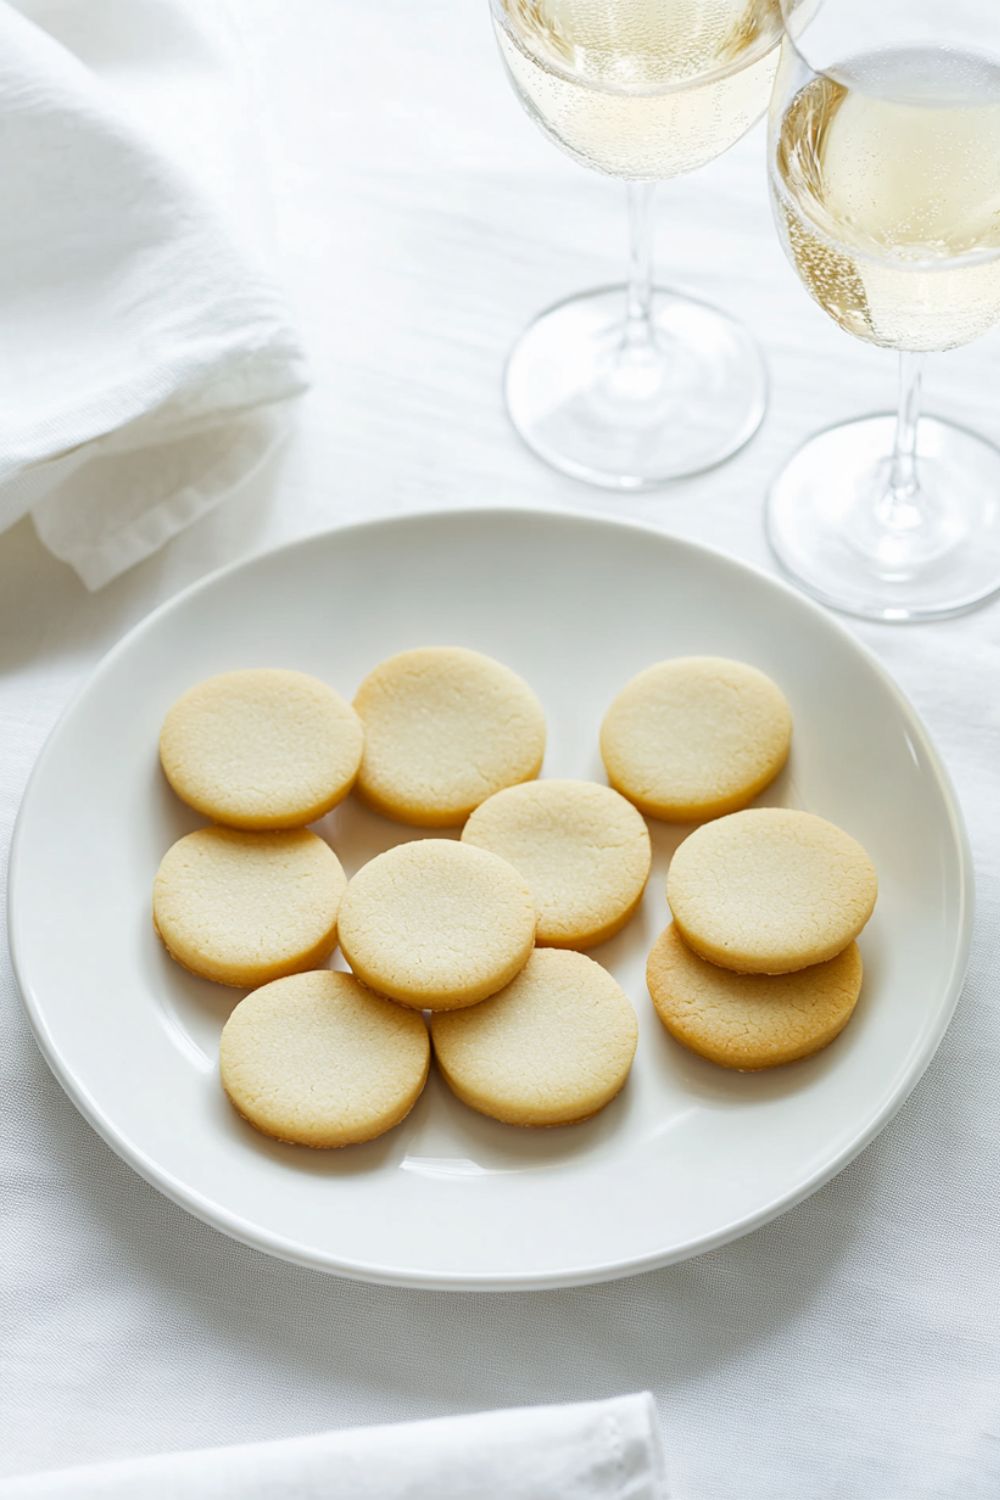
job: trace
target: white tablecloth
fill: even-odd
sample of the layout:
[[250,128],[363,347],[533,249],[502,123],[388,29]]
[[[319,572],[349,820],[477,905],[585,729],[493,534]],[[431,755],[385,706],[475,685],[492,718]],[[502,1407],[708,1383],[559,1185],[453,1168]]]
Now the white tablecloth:
[[[1000,1232],[998,1221],[1000,1022],[996,977],[1000,945],[1000,610],[995,606],[961,620],[916,628],[858,627],[918,705],[950,766],[969,818],[979,877],[978,929],[968,987],[937,1059],[903,1111],[865,1155],[810,1200],[754,1236],[695,1261],[618,1284],[547,1294],[455,1297],[350,1285],[270,1260],[195,1222],[133,1175],[79,1118],[41,1062],[20,1009],[6,956],[0,982],[0,1369],[0,1473],[494,1406],[586,1398],[649,1386],[658,1398],[678,1500],[994,1500],[1000,1489]],[[94,597],[39,546],[27,522],[0,540],[0,816],[7,839],[24,783],[48,729],[100,654],[156,603],[233,556],[341,521],[414,509],[517,501],[629,515],[769,566],[760,526],[761,493],[785,454],[814,427],[892,401],[892,358],[841,336],[801,292],[773,237],[764,188],[761,130],[712,168],[661,191],[659,249],[668,276],[741,312],[769,348],[774,394],[765,427],[746,453],[717,472],[647,497],[619,500],[550,474],[517,445],[502,411],[498,380],[506,347],[533,311],[570,290],[616,276],[624,253],[620,189],[564,160],[519,113],[494,56],[485,0],[242,0],[241,12],[266,108],[264,123],[286,271],[317,378],[295,438],[265,475],[158,555]],[[1000,439],[997,335],[931,364],[930,403]]]

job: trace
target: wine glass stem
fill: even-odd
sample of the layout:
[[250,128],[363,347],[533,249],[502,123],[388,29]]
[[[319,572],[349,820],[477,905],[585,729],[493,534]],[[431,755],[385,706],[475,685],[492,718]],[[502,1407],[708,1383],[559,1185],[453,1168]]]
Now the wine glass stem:
[[886,528],[893,531],[907,531],[919,526],[924,519],[917,465],[917,434],[920,411],[924,360],[922,355],[904,350],[899,353],[899,400],[893,452],[891,457],[888,486],[880,502],[879,519]]
[[624,342],[624,351],[636,351],[650,348],[653,342],[652,325],[652,261],[653,243],[651,205],[655,183],[648,181],[630,181],[626,184],[628,213],[629,243],[629,264]]

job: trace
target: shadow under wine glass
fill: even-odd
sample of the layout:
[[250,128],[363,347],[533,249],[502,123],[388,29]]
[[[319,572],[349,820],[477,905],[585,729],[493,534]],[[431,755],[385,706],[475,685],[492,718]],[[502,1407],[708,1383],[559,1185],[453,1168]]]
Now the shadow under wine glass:
[[505,393],[513,425],[527,445],[555,468],[587,481],[619,490],[639,490],[711,467],[735,453],[756,432],[766,409],[767,375],[757,343],[740,323],[707,303],[654,285],[650,208],[654,183],[703,166],[729,148],[765,113],[782,29],[777,0],[490,0],[502,60],[517,97],[546,135],[578,162],[627,181],[630,255],[627,285],[604,287],[568,298],[539,315],[515,345],[506,368]]
[[1000,9],[965,0],[798,0],[781,0],[786,30],[771,108],[768,161],[772,204],[782,245],[809,294],[844,330],[867,342],[899,351],[899,413],[864,417],[820,432],[799,450],[774,482],[766,507],[767,538],[787,573],[823,602],[858,616],[895,622],[961,613],[1000,591],[1000,452],[984,438],[952,422],[920,416],[922,356],[965,344],[1000,321]]

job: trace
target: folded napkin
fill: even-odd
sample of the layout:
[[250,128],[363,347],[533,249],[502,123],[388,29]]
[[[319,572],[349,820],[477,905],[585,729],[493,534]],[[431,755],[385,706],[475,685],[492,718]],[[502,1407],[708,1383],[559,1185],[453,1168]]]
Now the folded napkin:
[[227,14],[214,0],[27,0],[0,2],[0,531],[30,512],[42,541],[95,588],[153,551],[245,479],[279,439],[287,417],[282,404],[305,387],[304,363],[284,305],[262,267],[263,236],[248,107]]
[[267,1443],[172,1454],[0,1481],[0,1500],[161,1500],[315,1500],[668,1500],[653,1398],[642,1394],[583,1404],[521,1409],[324,1434]]

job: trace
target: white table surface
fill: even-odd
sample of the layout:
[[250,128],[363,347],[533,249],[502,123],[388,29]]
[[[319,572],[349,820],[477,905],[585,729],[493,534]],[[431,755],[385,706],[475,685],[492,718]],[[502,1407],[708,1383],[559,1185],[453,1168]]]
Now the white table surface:
[[[998,1222],[1000,1023],[996,976],[1000,947],[1000,614],[996,605],[961,620],[915,628],[857,627],[911,695],[941,747],[967,811],[980,880],[978,929],[968,987],[937,1059],[901,1114],[862,1157],[810,1200],[760,1232],[701,1259],[632,1280],[583,1290],[500,1296],[415,1293],[339,1282],[265,1258],[194,1221],[132,1174],[74,1112],[35,1051],[4,953],[0,987],[0,1371],[0,1472],[510,1404],[591,1397],[649,1386],[662,1412],[675,1495],[682,1500],[907,1500],[1000,1493],[1000,1226]],[[720,471],[643,498],[619,499],[554,476],[519,446],[504,418],[498,379],[505,350],[531,313],[564,293],[620,274],[624,231],[620,188],[563,159],[522,116],[498,68],[484,0],[242,0],[247,43],[260,86],[281,256],[316,375],[294,438],[265,474],[153,559],[94,596],[40,548],[27,522],[0,538],[0,814],[6,844],[25,780],[48,730],[101,654],[154,605],[230,558],[340,522],[418,509],[513,502],[630,516],[770,567],[761,531],[761,494],[785,454],[816,426],[892,402],[893,359],[842,336],[801,292],[773,236],[764,186],[762,128],[715,166],[661,190],[658,243],[664,273],[743,315],[767,346],[773,379],[771,412],[753,445]],[[930,404],[1000,439],[997,335],[931,364]]]

